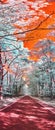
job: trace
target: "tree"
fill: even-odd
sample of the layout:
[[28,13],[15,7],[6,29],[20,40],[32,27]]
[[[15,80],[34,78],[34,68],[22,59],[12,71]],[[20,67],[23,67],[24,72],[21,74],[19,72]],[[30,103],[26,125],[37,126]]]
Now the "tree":
[[[36,4],[36,6],[34,6],[33,5],[33,10],[35,7],[35,11],[30,10],[30,3],[29,1],[27,5],[25,1],[25,5],[23,2],[23,1],[17,4],[17,3],[15,0],[14,3],[6,4],[4,4],[0,3],[1,4],[0,9],[0,16],[1,14],[0,22],[1,20],[0,29],[0,38],[1,44],[0,42],[1,48],[2,62],[4,66],[3,69],[3,76],[4,78],[7,74],[8,73],[10,74],[11,72],[14,77],[15,80],[17,78],[16,73],[17,75],[16,70],[18,68],[14,66],[16,65],[20,67],[22,71],[22,68],[26,67],[29,63],[28,57],[30,54],[28,50],[29,49],[24,49],[24,46],[22,51],[21,49],[20,51],[20,46],[22,46],[24,41],[26,40],[27,42],[34,39],[34,37],[31,37],[31,36],[26,39],[26,35],[31,32],[31,33],[36,30],[48,30],[51,28],[42,28],[41,25],[47,21],[50,17],[54,15],[55,12],[53,10],[48,16],[45,11],[41,10],[42,6],[46,7],[49,4],[42,1],[37,1],[37,2],[35,1],[34,5]],[[38,13],[38,18],[37,15],[35,17],[33,12]],[[42,19],[40,20],[39,20],[41,15]],[[39,9],[37,12],[36,7]],[[37,20],[38,20],[41,21],[37,23]],[[5,61],[4,59],[6,59],[6,63]],[[18,74],[19,72],[19,71],[18,69]],[[34,27],[33,25],[34,22]],[[18,14],[17,12],[18,10]],[[5,52],[5,56],[4,54]],[[40,54],[41,56],[41,53]]]
[[[35,45],[35,49],[37,48],[38,48],[38,49],[37,53],[34,54],[38,55],[37,54],[41,55],[40,59],[41,57],[40,63],[42,61],[41,67],[42,65],[43,67],[44,71],[45,72],[43,73],[48,72],[50,80],[49,87],[49,88],[51,92],[51,98],[53,94],[52,93],[52,82],[54,81],[54,77],[53,70],[54,72],[53,63],[54,65],[53,59],[55,56],[55,42],[52,41],[47,39],[45,41],[45,39],[39,42],[39,43]],[[34,51],[35,52],[37,51],[34,50]]]

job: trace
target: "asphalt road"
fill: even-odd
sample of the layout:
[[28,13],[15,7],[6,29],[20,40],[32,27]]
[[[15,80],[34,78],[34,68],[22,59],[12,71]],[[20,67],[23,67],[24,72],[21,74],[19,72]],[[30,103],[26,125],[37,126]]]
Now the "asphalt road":
[[17,102],[16,102],[2,110],[0,113],[0,130],[55,130],[55,108],[51,107],[52,106],[47,105],[44,103],[41,102],[43,101],[38,101],[38,100],[33,98],[29,96],[25,96],[17,100]]

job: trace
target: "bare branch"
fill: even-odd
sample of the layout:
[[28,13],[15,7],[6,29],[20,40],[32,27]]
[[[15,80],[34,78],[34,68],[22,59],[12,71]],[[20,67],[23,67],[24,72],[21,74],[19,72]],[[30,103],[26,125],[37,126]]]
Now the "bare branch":
[[[9,62],[8,68],[9,68],[12,63],[19,55],[18,54],[15,58],[14,57],[10,63]],[[8,69],[7,72],[3,75],[3,77],[8,73]]]

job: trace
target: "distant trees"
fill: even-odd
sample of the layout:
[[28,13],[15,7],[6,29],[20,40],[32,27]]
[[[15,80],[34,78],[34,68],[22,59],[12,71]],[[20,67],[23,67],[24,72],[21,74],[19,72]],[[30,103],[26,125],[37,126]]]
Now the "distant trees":
[[[43,88],[44,90],[44,87],[48,88],[48,90],[49,88],[51,99],[54,94],[53,92],[53,88],[55,85],[55,61],[54,63],[53,58],[55,58],[55,43],[52,41],[48,39],[45,39],[39,42],[39,43],[35,45],[35,50],[33,50],[33,55],[34,53],[37,57],[38,53],[40,56],[40,60],[38,64],[38,68],[36,69],[35,70],[32,75],[32,77],[31,75],[32,78],[33,76],[32,81],[30,77],[30,86],[32,86],[33,90],[36,91],[36,95],[38,93],[40,93],[40,88],[42,92]],[[36,89],[33,88],[36,86]],[[36,52],[36,48],[38,48],[37,50]],[[35,92],[34,93],[35,95]]]

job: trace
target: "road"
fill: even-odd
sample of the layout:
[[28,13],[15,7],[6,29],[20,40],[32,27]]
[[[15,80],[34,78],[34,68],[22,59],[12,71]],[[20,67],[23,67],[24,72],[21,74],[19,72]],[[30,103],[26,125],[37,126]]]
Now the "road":
[[23,97],[17,100],[16,102],[2,110],[0,113],[0,130],[55,130],[55,108],[49,106],[44,103],[42,103],[42,101],[37,100],[39,99],[35,99],[31,97],[26,95],[26,96]]

